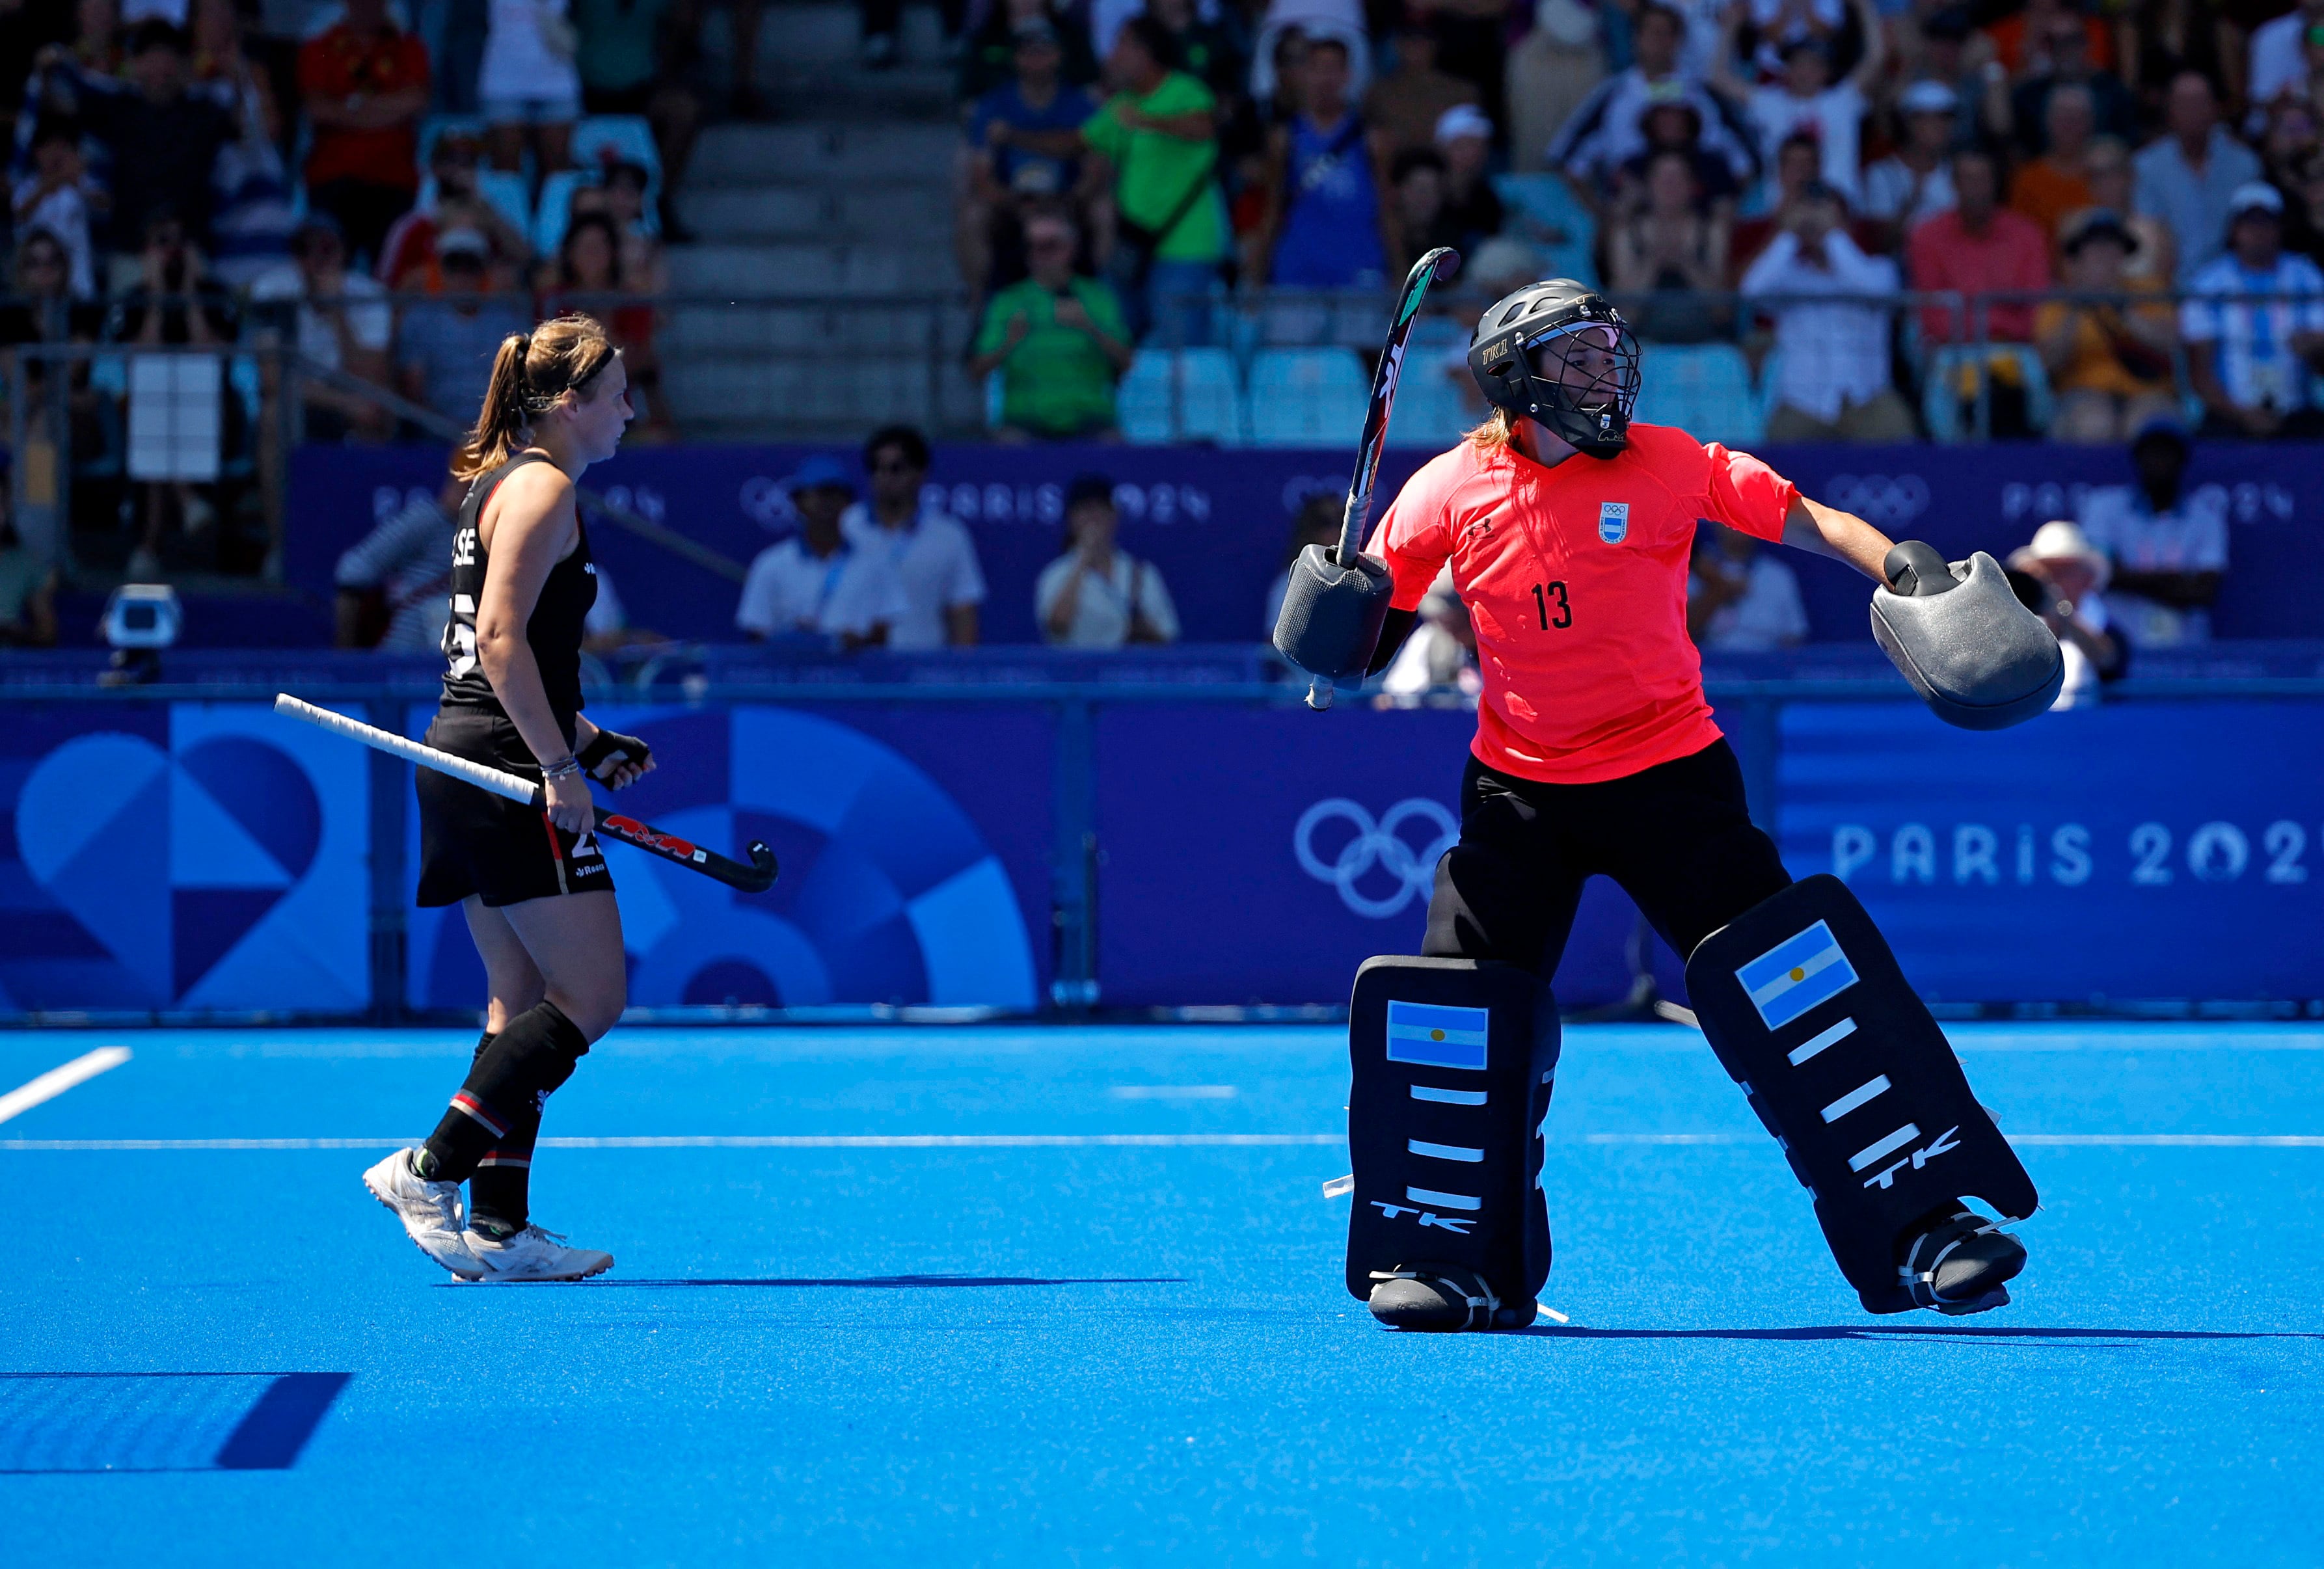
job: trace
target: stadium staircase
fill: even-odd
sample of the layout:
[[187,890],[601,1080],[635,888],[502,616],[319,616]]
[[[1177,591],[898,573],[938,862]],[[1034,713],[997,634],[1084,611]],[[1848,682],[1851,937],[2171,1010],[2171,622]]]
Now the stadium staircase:
[[900,65],[882,73],[859,68],[856,7],[817,0],[778,0],[766,7],[756,78],[773,118],[718,124],[702,134],[679,209],[695,240],[671,251],[672,304],[667,340],[666,392],[680,429],[695,439],[853,439],[881,421],[902,418],[941,431],[976,428],[982,396],[963,371],[960,355],[970,328],[950,242],[952,182],[958,142],[951,68],[943,62],[938,22],[933,7],[906,8]]

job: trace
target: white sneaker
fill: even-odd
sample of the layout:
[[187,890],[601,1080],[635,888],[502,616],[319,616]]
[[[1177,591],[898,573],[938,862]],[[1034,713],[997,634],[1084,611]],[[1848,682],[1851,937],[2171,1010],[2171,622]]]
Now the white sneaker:
[[413,1150],[407,1149],[396,1150],[363,1174],[364,1185],[376,1199],[397,1214],[410,1239],[432,1260],[455,1275],[470,1279],[478,1278],[484,1271],[470,1251],[465,1235],[458,1183],[426,1181],[412,1168]]
[[471,1229],[465,1235],[465,1245],[487,1281],[577,1281],[610,1269],[615,1261],[610,1253],[566,1246],[564,1237],[530,1224],[521,1232],[504,1240],[494,1239]]

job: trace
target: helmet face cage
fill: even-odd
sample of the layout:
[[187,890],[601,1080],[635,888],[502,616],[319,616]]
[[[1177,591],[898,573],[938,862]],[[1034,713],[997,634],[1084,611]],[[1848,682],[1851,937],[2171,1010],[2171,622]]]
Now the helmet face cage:
[[1581,319],[1555,326],[1528,339],[1519,349],[1534,408],[1528,411],[1552,432],[1586,453],[1609,457],[1623,448],[1641,384],[1640,347],[1624,322],[1609,309],[1605,319]]

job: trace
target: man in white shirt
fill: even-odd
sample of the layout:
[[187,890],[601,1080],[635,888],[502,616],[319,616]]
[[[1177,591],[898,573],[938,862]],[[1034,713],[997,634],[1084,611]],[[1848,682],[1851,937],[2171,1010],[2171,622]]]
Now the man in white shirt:
[[1747,272],[1740,287],[1745,297],[1775,297],[1778,401],[1768,420],[1768,440],[1911,440],[1916,433],[1911,412],[1890,382],[1888,310],[1876,304],[1802,302],[1792,296],[1888,296],[1899,289],[1895,263],[1886,258],[1868,257],[1847,234],[1838,195],[1812,181],[1783,216],[1784,226]]
[[1115,548],[1118,520],[1111,481],[1103,475],[1084,475],[1072,481],[1065,501],[1068,549],[1042,572],[1036,583],[1036,616],[1048,643],[1077,649],[1117,649],[1130,643],[1167,643],[1176,641],[1180,629],[1173,601],[1157,568]]
[[2165,98],[2165,134],[2145,145],[2134,157],[2136,211],[2163,220],[2172,232],[2179,284],[2189,287],[2197,271],[2218,254],[2234,195],[2264,173],[2260,159],[2218,124],[2218,93],[2207,77],[2197,71],[2181,70],[2172,80]]
[[736,625],[757,640],[812,641],[846,651],[889,642],[892,630],[907,612],[906,599],[890,559],[876,552],[852,546],[843,536],[840,520],[853,500],[853,491],[835,460],[819,457],[808,459],[785,485],[802,524],[800,533],[761,551],[752,564],[736,614]]
[[1765,651],[1794,647],[1806,641],[1810,628],[1795,575],[1787,565],[1759,550],[1755,538],[1720,525],[1697,534],[1687,591],[1689,632],[1700,648],[1725,651]]
[[2230,198],[2227,251],[2197,270],[2179,313],[2190,382],[2206,408],[2200,435],[2223,438],[2312,438],[2324,434],[2324,415],[2310,395],[2312,375],[2324,365],[2324,273],[2306,256],[2284,252],[2282,245],[2282,198],[2273,186],[2255,180],[2237,189]]
[[2223,487],[2210,485],[2188,494],[2182,481],[2190,453],[2188,434],[2177,420],[2163,416],[2142,425],[2132,441],[2131,456],[2138,481],[2133,485],[2097,487],[2087,493],[2080,510],[2082,527],[2091,545],[2111,562],[2112,574],[2103,597],[2110,618],[2140,648],[2208,641],[2210,634],[2209,609],[2216,600],[2228,559],[2227,496]]
[[2324,27],[2324,0],[2304,0],[2288,14],[2263,23],[2252,32],[2249,47],[2248,98],[2255,111],[2263,111],[2280,97],[2306,97],[2310,87],[2305,39],[2310,27]]
[[885,559],[900,583],[906,607],[890,629],[888,647],[918,651],[974,645],[979,640],[979,608],[987,592],[973,540],[966,529],[923,494],[931,456],[927,440],[910,426],[894,425],[874,431],[862,448],[871,500],[849,507],[840,524],[851,546]]

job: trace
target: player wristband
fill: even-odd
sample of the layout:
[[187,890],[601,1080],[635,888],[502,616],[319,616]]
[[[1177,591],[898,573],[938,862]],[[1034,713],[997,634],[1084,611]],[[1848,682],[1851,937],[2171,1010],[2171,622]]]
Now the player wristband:
[[542,777],[545,781],[581,772],[582,765],[576,757],[569,753],[558,762],[542,768]]

